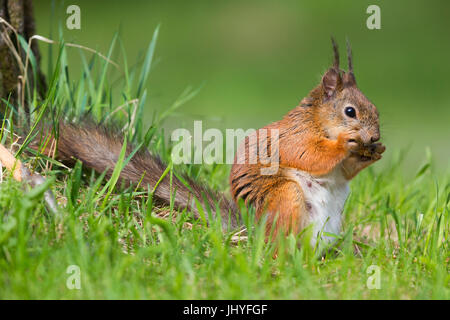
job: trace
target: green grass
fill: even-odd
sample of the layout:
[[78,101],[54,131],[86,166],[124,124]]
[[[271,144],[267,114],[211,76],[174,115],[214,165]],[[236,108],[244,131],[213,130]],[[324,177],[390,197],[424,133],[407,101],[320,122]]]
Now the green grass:
[[[308,238],[308,231],[297,238],[293,236],[279,240],[278,258],[274,259],[274,245],[265,244],[262,227],[254,223],[251,213],[246,221],[249,232],[248,238],[237,242],[231,241],[229,233],[223,233],[218,222],[207,226],[201,221],[194,221],[189,213],[176,214],[171,208],[155,208],[147,191],[119,186],[115,176],[109,181],[89,171],[83,171],[79,164],[71,169],[41,156],[24,152],[20,156],[28,165],[45,176],[59,203],[60,215],[56,217],[47,211],[43,197],[44,188],[33,189],[15,181],[4,171],[0,191],[0,299],[321,299],[450,299],[449,255],[448,246],[449,226],[450,174],[435,170],[431,155],[424,159],[424,165],[405,175],[401,169],[405,152],[398,152],[392,157],[383,159],[384,167],[366,169],[351,184],[351,193],[344,211],[344,227],[337,246],[321,258],[307,246],[298,246]],[[119,37],[112,43],[109,54],[119,52],[124,58],[121,72],[97,56],[87,57],[80,51],[83,63],[80,80],[71,81],[70,68],[65,57],[67,48],[61,46],[57,60],[49,62],[49,92],[43,102],[29,95],[26,100],[38,111],[33,119],[38,120],[41,112],[73,119],[88,111],[98,120],[109,121],[108,115],[122,105],[122,110],[113,114],[114,122],[122,125],[131,144],[148,147],[169,161],[170,145],[165,142],[161,114],[156,114],[152,124],[143,123],[141,115],[147,94],[144,85],[152,68],[152,59],[157,33],[156,31],[142,68],[127,68],[125,51],[114,46],[121,43]],[[193,166],[176,168],[212,186],[225,190],[229,168],[225,165]],[[74,264],[80,268],[81,289],[70,290],[65,283],[70,275],[65,271]],[[380,267],[381,289],[369,289],[367,268],[373,265]],[[186,91],[168,108],[173,115],[182,104],[193,96],[192,91]],[[7,122],[2,133],[2,143],[10,143],[14,140],[10,132],[15,129]],[[122,155],[118,169],[126,161]]]

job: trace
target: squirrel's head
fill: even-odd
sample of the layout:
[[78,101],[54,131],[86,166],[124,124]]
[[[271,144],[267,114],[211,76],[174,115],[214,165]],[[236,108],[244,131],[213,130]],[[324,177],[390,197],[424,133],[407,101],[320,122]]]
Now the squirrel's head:
[[360,138],[360,143],[366,144],[370,144],[380,139],[379,122],[379,116],[376,108],[357,87],[353,69],[352,56],[350,47],[347,41],[348,61],[348,71],[341,70],[339,67],[339,57],[338,48],[336,42],[332,39],[334,54],[334,62],[332,67],[328,69],[323,76],[320,84],[310,93],[305,102],[315,108],[316,114],[321,123],[323,129],[331,139],[336,139],[341,132],[356,133]]

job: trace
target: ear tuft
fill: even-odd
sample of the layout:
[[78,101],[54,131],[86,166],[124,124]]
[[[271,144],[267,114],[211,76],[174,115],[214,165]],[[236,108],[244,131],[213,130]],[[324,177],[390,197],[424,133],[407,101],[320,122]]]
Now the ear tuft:
[[346,72],[348,73],[344,73],[342,78],[344,87],[349,87],[356,86],[356,80],[354,75],[353,72]]
[[325,101],[331,99],[335,94],[337,90],[341,83],[341,80],[340,75],[336,69],[334,68],[330,68],[324,75],[322,79],[322,85],[324,93],[324,99]]
[[353,66],[352,51],[348,38],[346,40],[347,49],[348,63],[348,72],[343,74],[343,81],[344,87],[356,86],[356,81],[353,70]]
[[338,46],[334,38],[332,36],[331,39],[333,50],[334,55],[333,68],[338,71],[339,69],[339,53]]

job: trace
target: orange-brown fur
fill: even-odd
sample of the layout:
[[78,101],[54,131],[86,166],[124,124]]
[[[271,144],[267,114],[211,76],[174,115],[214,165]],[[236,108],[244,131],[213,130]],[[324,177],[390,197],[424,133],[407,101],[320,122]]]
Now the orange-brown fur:
[[[245,155],[246,163],[236,161],[231,170],[230,181],[232,195],[235,200],[244,199],[246,204],[255,206],[257,217],[267,214],[268,230],[273,221],[276,220],[275,233],[297,233],[306,225],[308,204],[302,196],[302,189],[284,173],[284,168],[293,168],[307,172],[313,176],[324,176],[339,166],[345,178],[350,180],[360,171],[380,158],[386,147],[376,142],[380,138],[377,109],[358,89],[352,70],[345,72],[338,67],[339,63],[336,45],[335,48],[335,64],[324,75],[320,84],[310,92],[308,96],[282,119],[263,128],[264,130],[279,129],[279,171],[273,175],[260,175],[260,169],[265,166],[259,163],[253,164],[248,162],[249,154],[257,152],[260,131],[256,132],[257,139],[247,138],[238,150],[237,156]],[[351,105],[356,108],[358,121],[349,121],[341,110],[344,105]],[[265,142],[271,148],[275,143],[268,137]],[[349,56],[349,64],[351,67],[351,56]]]

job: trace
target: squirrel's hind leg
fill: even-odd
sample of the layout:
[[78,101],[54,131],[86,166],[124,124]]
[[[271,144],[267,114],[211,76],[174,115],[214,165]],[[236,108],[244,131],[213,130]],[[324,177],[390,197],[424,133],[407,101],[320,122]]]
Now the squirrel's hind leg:
[[280,234],[288,235],[290,233],[298,234],[305,226],[307,219],[306,215],[308,210],[302,190],[296,182],[290,181],[285,181],[272,188],[269,194],[266,196],[264,208],[257,210],[258,218],[265,214],[267,215],[266,228],[266,236],[271,235],[273,240]]

